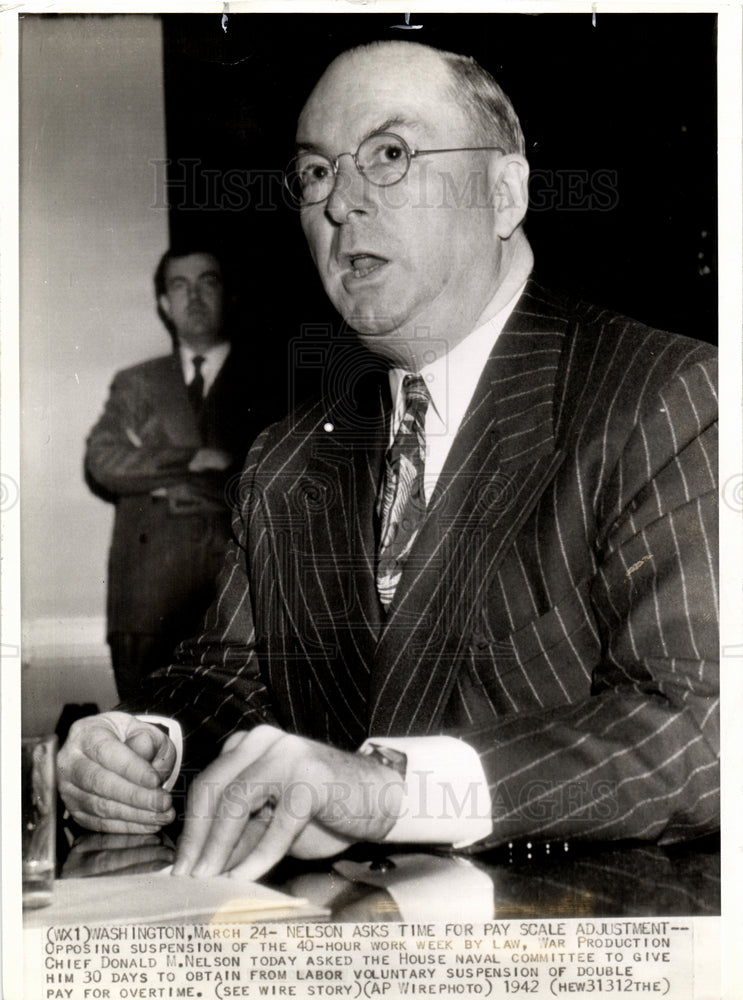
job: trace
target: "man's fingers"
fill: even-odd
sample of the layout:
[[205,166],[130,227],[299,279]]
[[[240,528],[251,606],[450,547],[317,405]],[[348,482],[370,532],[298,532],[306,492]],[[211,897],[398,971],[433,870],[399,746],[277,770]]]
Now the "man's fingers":
[[[171,796],[161,788],[175,761],[175,750],[169,737],[156,727],[119,711],[77,720],[71,728],[68,738],[58,755],[57,768],[59,792],[71,813],[80,824],[103,833],[138,834],[155,832],[175,818]],[[164,774],[159,773],[158,767],[162,767]]]
[[[256,760],[261,759],[268,748],[286,736],[274,727],[263,725],[247,733],[234,733],[226,742],[222,752],[193,783],[188,798],[185,825],[177,846],[177,857],[173,870],[174,875],[207,875],[222,872],[249,818],[271,795],[271,788],[261,781],[250,782],[250,767]],[[205,864],[199,864],[206,850]],[[221,862],[222,868],[214,869]]]
[[151,725],[146,725],[144,728],[137,730],[127,737],[126,745],[144,760],[148,762],[157,776],[157,782],[160,786],[170,777],[176,762],[176,752],[174,744],[167,735]]
[[[153,832],[173,821],[175,817],[175,812],[172,806],[159,810],[153,810],[148,808],[122,802],[110,797],[108,793],[101,795],[84,791],[78,788],[73,795],[68,796],[67,805],[74,818],[82,825],[100,832],[126,833],[131,832]],[[96,816],[100,822],[91,828],[79,818],[83,816]],[[146,831],[129,829],[128,823],[147,827]]]
[[[92,752],[87,754],[97,763],[108,771],[145,792],[149,789],[153,790],[156,801],[159,796],[166,794],[159,791],[163,779],[150,762],[150,757],[155,755],[158,748],[149,746],[153,741],[153,736],[147,733],[137,732],[124,743],[113,740],[102,741],[96,745]],[[133,747],[147,743],[150,756],[145,760]],[[155,731],[161,739],[168,739],[164,735]],[[133,744],[128,740],[135,740]],[[175,758],[173,751],[173,763]]]
[[116,819],[105,819],[94,813],[88,813],[83,810],[70,810],[73,817],[80,825],[88,829],[107,834],[111,833],[132,834],[150,834],[157,833],[162,824],[133,822]]
[[[235,762],[232,758],[220,757],[209,766],[193,784],[189,793],[186,810],[186,818],[183,831],[178,841],[176,860],[173,871],[173,875],[185,875],[192,874],[212,833],[212,827],[217,831],[222,821],[223,799],[223,791],[230,787]],[[243,812],[243,822],[248,818],[249,813]]]
[[120,807],[128,807],[156,814],[168,812],[173,804],[170,794],[158,788],[144,787],[129,780],[111,767],[119,762],[119,751],[136,758],[132,752],[120,744],[113,744],[110,750],[101,753],[100,758],[109,762],[110,768],[84,757],[78,757],[69,769],[60,770],[60,791],[70,809],[83,796],[94,796],[100,804],[101,817],[120,816]]
[[[219,798],[217,802],[213,801],[214,786],[210,780],[202,782],[189,805],[187,822],[178,845],[178,862],[173,874],[185,874],[185,866],[194,877],[207,877],[222,873],[253,814],[270,798],[268,790],[264,785],[249,782],[247,771],[238,774],[236,779],[224,781],[219,787]],[[234,760],[225,763],[234,764]]]
[[[173,873],[207,877],[226,871],[253,880],[262,876],[288,852],[300,857],[324,857],[341,852],[350,843],[365,839],[382,839],[394,822],[402,795],[402,782],[396,774],[391,778],[389,768],[358,755],[347,753],[264,726],[246,735],[236,734],[227,741],[223,754],[195,781],[189,800],[188,814]],[[259,809],[267,803],[274,803],[274,814],[261,837]],[[378,793],[371,804],[367,800],[366,785]]]
[[160,741],[155,738],[155,729],[149,727],[138,730],[127,736],[125,743],[131,749],[140,757],[150,763],[159,748]]
[[287,809],[287,801],[283,798],[275,805],[273,817],[262,838],[246,859],[228,872],[231,877],[254,881],[262,877],[288,853],[291,846],[311,817],[296,815],[294,809]]
[[235,816],[225,816],[222,811],[214,820],[209,835],[191,872],[194,877],[204,878],[223,873],[236,845],[240,840],[246,828],[250,823],[250,813],[245,811],[243,815]]
[[177,754],[175,746],[170,737],[163,734],[161,743],[154,756],[151,760],[151,765],[156,772],[161,786],[170,778],[176,765]]
[[173,875],[190,875],[201,854],[203,846],[211,831],[213,816],[208,810],[211,804],[209,790],[197,779],[192,786],[187,801],[185,825],[176,845],[176,857],[173,869]]
[[221,753],[221,757],[231,753],[239,757],[242,767],[246,767],[250,764],[258,760],[275,744],[286,737],[286,733],[276,727],[266,724],[262,724],[249,731],[237,731],[231,734],[225,741]]
[[245,860],[249,856],[263,836],[273,817],[273,805],[267,804],[252,816],[244,828],[240,838],[234,847],[231,854],[226,863],[224,870],[228,872]]
[[[58,756],[57,766],[60,792],[68,807],[72,806],[81,791],[154,812],[162,812],[170,808],[171,802],[169,795],[161,790],[163,778],[151,763],[151,759],[175,762],[175,751],[169,738],[156,728],[124,714],[116,712],[80,720],[73,725],[68,739]],[[108,818],[108,813],[102,813],[103,818]]]

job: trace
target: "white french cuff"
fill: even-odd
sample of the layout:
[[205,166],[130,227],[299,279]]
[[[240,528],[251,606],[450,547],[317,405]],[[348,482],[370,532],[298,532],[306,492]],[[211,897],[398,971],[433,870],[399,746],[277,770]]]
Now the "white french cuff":
[[161,727],[165,729],[174,747],[176,756],[172,771],[161,787],[165,791],[170,791],[174,786],[180,772],[183,755],[183,738],[180,724],[175,719],[152,714],[135,715],[137,720]]
[[489,788],[479,756],[473,747],[453,736],[396,737],[374,737],[366,740],[358,752],[365,755],[373,753],[376,748],[392,750],[405,755],[404,792],[400,815],[384,839],[384,843],[413,843],[444,844],[459,848],[466,847],[489,835],[493,829]]

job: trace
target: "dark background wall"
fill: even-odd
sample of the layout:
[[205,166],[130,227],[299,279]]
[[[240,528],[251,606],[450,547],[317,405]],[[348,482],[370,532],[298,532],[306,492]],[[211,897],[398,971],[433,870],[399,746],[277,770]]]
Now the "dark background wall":
[[521,15],[484,14],[411,15],[422,28],[407,31],[391,25],[404,23],[403,15],[353,13],[342,15],[231,15],[224,31],[220,15],[163,16],[168,166],[165,180],[173,238],[205,233],[225,245],[236,267],[245,333],[259,343],[268,386],[286,378],[288,342],[308,323],[339,323],[315,277],[295,213],[284,201],[279,175],[291,156],[294,125],[304,100],[329,60],[348,46],[378,38],[406,38],[471,54],[495,75],[512,99],[523,124],[533,176],[527,228],[542,280],[657,326],[713,341],[717,332],[716,241],[716,20],[713,14],[599,14],[595,28],[589,14]]

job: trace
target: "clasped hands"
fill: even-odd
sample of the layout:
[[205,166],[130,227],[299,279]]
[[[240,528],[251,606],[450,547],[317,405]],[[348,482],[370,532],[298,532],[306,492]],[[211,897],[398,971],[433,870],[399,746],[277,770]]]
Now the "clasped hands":
[[195,453],[191,459],[188,466],[189,472],[198,473],[209,471],[223,471],[227,469],[232,465],[234,460],[232,455],[226,451],[222,449],[207,447],[201,447]]
[[[373,758],[343,751],[263,724],[248,732],[234,732],[226,741],[219,756],[194,780],[188,796],[184,829],[178,842],[173,874],[205,877],[225,873],[255,881],[287,854],[306,859],[333,856],[358,841],[381,841],[393,826],[403,803],[403,781],[396,772]],[[90,829],[110,833],[152,833],[176,818],[171,796],[161,788],[174,766],[175,751],[169,737],[156,727],[123,713],[113,712],[76,721],[58,759],[59,791],[75,821]]]

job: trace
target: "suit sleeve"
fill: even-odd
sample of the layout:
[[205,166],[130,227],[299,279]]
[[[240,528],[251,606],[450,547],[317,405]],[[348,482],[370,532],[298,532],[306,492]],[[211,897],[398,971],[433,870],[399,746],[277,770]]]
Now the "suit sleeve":
[[519,838],[647,839],[667,843],[705,834],[719,827],[719,752],[717,540],[717,431],[715,386],[705,366],[701,365],[676,377],[636,422],[617,461],[594,500],[598,526],[594,571],[585,612],[600,639],[603,656],[593,672],[590,696],[581,702],[513,717],[463,735],[480,752],[491,793],[494,831],[480,848]]
[[[176,719],[182,727],[184,740],[183,770],[193,775],[207,765],[219,752],[222,744],[234,730],[251,728],[262,723],[278,725],[267,688],[262,678],[255,643],[256,637],[245,553],[247,530],[245,511],[246,503],[233,516],[233,539],[228,548],[216,588],[217,596],[206,613],[199,632],[178,647],[174,663],[147,678],[140,700],[120,706],[126,711],[155,713]],[[265,440],[265,431],[256,441],[249,454],[241,480],[240,495],[244,500],[250,492],[255,468]]]
[[159,426],[156,408],[157,402],[147,394],[139,379],[129,373],[119,373],[114,378],[104,412],[88,436],[85,460],[87,472],[97,484],[114,496],[148,493],[158,488],[182,481],[189,476],[188,465],[196,451],[196,447],[177,446],[168,441]]

